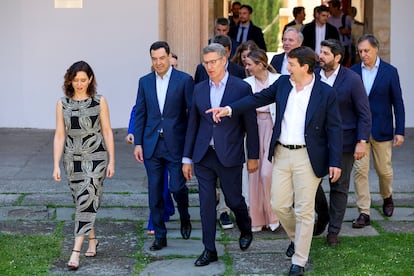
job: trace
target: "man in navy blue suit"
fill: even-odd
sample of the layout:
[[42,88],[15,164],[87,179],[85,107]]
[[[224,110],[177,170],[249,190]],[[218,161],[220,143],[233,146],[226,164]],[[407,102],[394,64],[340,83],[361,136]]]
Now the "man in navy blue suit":
[[[209,43],[216,43],[221,44],[224,48],[226,52],[226,57],[227,61],[226,66],[226,70],[232,75],[242,79],[246,78],[246,73],[243,67],[231,61],[230,60],[230,54],[232,50],[232,46],[231,39],[228,35],[219,34],[214,36]],[[197,65],[196,71],[194,76],[194,80],[195,84],[203,81],[209,78],[208,74],[205,67],[201,63]]]
[[190,216],[188,212],[188,191],[181,164],[188,118],[188,114],[191,104],[194,83],[191,76],[175,69],[170,64],[170,48],[166,41],[157,41],[150,46],[150,54],[154,71],[140,78],[137,94],[134,133],[135,142],[134,155],[138,162],[144,162],[148,177],[148,186],[149,204],[155,232],[155,239],[149,250],[160,250],[167,245],[167,230],[163,219],[165,210],[163,197],[164,181],[164,174],[167,167],[170,177],[169,188],[177,204],[181,222],[181,234],[184,239],[189,239],[191,232]]
[[[357,46],[361,62],[350,68],[361,76],[369,100],[372,117],[372,126],[371,135],[368,141],[366,156],[354,163],[355,173],[354,177],[357,207],[360,214],[358,218],[353,222],[353,228],[362,228],[370,224],[370,205],[371,201],[370,197],[368,176],[369,172],[370,153],[372,150],[373,156],[374,167],[378,175],[380,192],[383,199],[383,204],[382,208],[385,216],[389,217],[393,216],[394,204],[392,197],[393,174],[392,163],[392,146],[397,147],[402,145],[404,141],[405,123],[405,112],[398,72],[396,68],[383,60],[378,56],[379,44],[377,39],[372,34],[365,34],[358,39]],[[395,129],[393,122],[395,119]]]
[[[226,71],[230,74],[243,80],[246,76],[246,72],[244,68],[234,62],[230,61],[231,52],[233,48],[231,41],[232,40],[228,35],[224,34],[216,34],[208,43],[216,43],[220,44],[225,48],[226,54],[227,62],[225,66]],[[218,186],[217,191],[219,199],[217,206],[218,219],[223,229],[233,229],[234,225],[230,217],[230,210],[225,203],[224,196],[221,190]],[[197,65],[197,66],[194,78],[195,84],[203,81],[209,79],[209,76],[204,65],[201,63]]]
[[237,225],[240,231],[239,245],[242,250],[246,250],[250,245],[252,241],[251,221],[242,191],[242,168],[245,161],[244,144],[245,134],[248,154],[248,172],[256,171],[258,166],[259,150],[258,129],[255,110],[225,119],[219,123],[214,122],[212,116],[205,111],[211,108],[229,104],[245,96],[253,94],[250,86],[242,80],[229,74],[226,70],[227,56],[224,47],[217,43],[213,43],[202,49],[203,64],[210,78],[200,83],[195,86],[185,142],[183,164],[183,173],[188,181],[192,176],[192,162],[194,166],[194,171],[199,184],[200,211],[202,226],[202,240],[205,248],[203,252],[195,262],[195,266],[203,266],[218,260],[215,244],[216,228],[216,184],[218,179],[225,198],[226,204],[234,213]]
[[304,38],[301,32],[295,28],[293,27],[288,27],[283,34],[282,43],[284,52],[279,54],[276,54],[272,59],[270,63],[276,70],[277,72],[282,74],[285,75],[289,75],[289,72],[287,70],[287,57],[291,49],[292,50],[293,49],[301,46]]
[[303,275],[308,258],[311,245],[314,223],[314,207],[316,190],[322,177],[328,174],[331,182],[336,182],[341,174],[342,138],[341,120],[334,89],[322,82],[313,73],[316,61],[314,51],[308,47],[300,47],[290,51],[288,58],[288,69],[290,76],[283,75],[268,88],[224,107],[209,109],[215,121],[226,120],[225,116],[234,117],[271,103],[276,103],[277,112],[273,130],[268,159],[273,162],[273,173],[271,195],[272,206],[291,241],[286,253],[287,257],[292,257],[292,264],[288,275]]
[[342,171],[341,176],[337,182],[330,185],[329,210],[326,201],[325,195],[322,186],[319,186],[316,198],[316,206],[322,205],[326,208],[316,208],[318,215],[318,220],[315,226],[314,234],[318,234],[325,229],[326,224],[323,220],[329,221],[327,240],[328,245],[333,246],[339,244],[338,234],[340,232],[347,205],[350,177],[354,161],[362,158],[366,153],[366,142],[369,138],[371,127],[371,114],[368,99],[361,79],[356,73],[341,65],[342,60],[345,55],[345,49],[338,40],[328,39],[321,42],[321,51],[319,55],[319,60],[321,68],[315,71],[316,77],[320,77],[322,81],[336,89],[337,96],[342,122],[343,145],[342,156]]

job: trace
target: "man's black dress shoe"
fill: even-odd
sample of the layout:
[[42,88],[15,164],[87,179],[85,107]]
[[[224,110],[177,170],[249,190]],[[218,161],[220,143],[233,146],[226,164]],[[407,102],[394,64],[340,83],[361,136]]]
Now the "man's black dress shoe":
[[389,198],[385,198],[383,201],[383,207],[382,205],[383,212],[385,216],[390,217],[393,215],[394,207],[394,203],[391,195]]
[[297,276],[304,275],[304,267],[294,264],[292,264],[290,268],[289,273],[288,275],[291,276]]
[[313,236],[317,236],[323,233],[324,232],[329,221],[327,220],[322,219],[318,219],[315,224],[314,227]]
[[243,251],[248,249],[253,239],[253,237],[252,233],[249,233],[245,234],[241,234],[239,240],[239,245],[241,250]]
[[180,227],[181,234],[184,240],[185,239],[189,239],[191,234],[192,228],[191,222],[188,220],[185,220],[181,221],[181,229]]
[[167,239],[165,238],[155,238],[155,239],[151,247],[150,248],[151,251],[155,251],[163,249],[162,248],[167,246]]
[[292,257],[294,255],[295,251],[295,246],[293,242],[291,240],[291,242],[286,251],[286,253],[285,253],[287,257]]
[[199,257],[195,262],[195,266],[205,266],[209,264],[210,262],[214,262],[218,260],[217,251],[212,251],[205,249]]
[[352,224],[352,228],[364,228],[366,226],[370,225],[370,216],[366,214],[362,213],[360,213],[359,217],[355,220],[354,220]]

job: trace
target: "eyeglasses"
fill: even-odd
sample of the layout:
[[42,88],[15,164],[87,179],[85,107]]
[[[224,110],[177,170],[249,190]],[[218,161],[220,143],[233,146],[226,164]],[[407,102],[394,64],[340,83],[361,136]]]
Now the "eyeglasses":
[[203,61],[202,63],[206,68],[208,65],[215,66],[217,62],[217,61],[223,58],[224,57],[220,57],[218,58],[213,60],[207,61]]

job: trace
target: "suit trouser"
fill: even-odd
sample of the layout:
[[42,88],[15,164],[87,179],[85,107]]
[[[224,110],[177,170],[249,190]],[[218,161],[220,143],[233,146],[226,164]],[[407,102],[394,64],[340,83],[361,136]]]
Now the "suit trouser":
[[177,204],[177,209],[180,215],[180,220],[189,220],[190,216],[188,212],[189,201],[188,196],[188,189],[186,185],[186,180],[182,172],[182,160],[173,158],[168,150],[168,149],[163,138],[160,138],[155,149],[153,156],[149,159],[145,159],[144,163],[148,177],[148,187],[149,205],[153,223],[156,238],[166,238],[167,231],[164,220],[164,216],[165,208],[163,196],[164,186],[164,174],[167,166],[170,177],[169,188]]
[[232,210],[235,216],[237,225],[242,234],[251,233],[251,223],[244,197],[242,195],[242,165],[233,167],[224,167],[218,159],[216,153],[213,149],[209,148],[206,154],[200,162],[194,164],[194,171],[199,184],[200,212],[202,227],[202,238],[205,248],[211,251],[215,251],[216,221],[216,188],[217,178],[219,179],[221,188],[224,195],[227,206]]
[[294,150],[290,150],[277,144],[274,155],[274,163],[273,167],[271,197],[272,206],[282,225],[290,239],[295,245],[295,253],[292,258],[292,264],[296,264],[301,266],[305,266],[307,262],[310,250],[313,233],[314,223],[314,216],[315,196],[318,185],[321,179],[315,176],[314,172],[311,165],[306,148]]
[[354,157],[352,152],[344,152],[342,155],[342,167],[341,176],[336,183],[330,183],[329,209],[324,191],[322,185],[322,180],[320,184],[319,184],[315,199],[315,211],[318,215],[318,220],[329,221],[328,232],[333,233],[338,233],[340,232],[347,205],[349,188],[350,182],[350,176],[352,169],[354,161]]
[[379,179],[379,187],[380,193],[383,198],[389,198],[392,194],[393,171],[392,164],[392,141],[378,142],[371,137],[366,149],[366,154],[362,159],[354,161],[354,179],[356,198],[356,202],[359,212],[370,215],[370,208],[371,200],[369,186],[370,153],[372,152],[373,163]]
[[344,217],[347,205],[348,198],[348,194],[350,182],[350,175],[353,167],[354,159],[353,152],[344,152],[342,155],[342,169],[340,177],[336,183],[330,183],[330,188],[329,211],[329,221],[328,232],[333,233],[340,233],[341,227]]

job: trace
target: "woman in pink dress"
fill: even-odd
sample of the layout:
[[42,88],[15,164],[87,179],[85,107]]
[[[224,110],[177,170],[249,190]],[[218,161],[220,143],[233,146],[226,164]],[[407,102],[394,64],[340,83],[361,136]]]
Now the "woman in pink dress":
[[[257,120],[259,132],[260,149],[259,162],[259,168],[255,173],[249,174],[249,200],[250,214],[252,221],[252,232],[260,232],[264,227],[274,231],[280,226],[279,220],[272,209],[270,199],[270,195],[272,179],[272,164],[268,159],[268,155],[275,115],[275,103],[255,109],[257,112]],[[263,89],[268,87],[279,78],[280,74],[276,73],[276,70],[268,62],[266,52],[260,49],[256,49],[249,52],[245,61],[245,67],[251,77],[244,79],[252,88],[253,93],[257,93]]]

